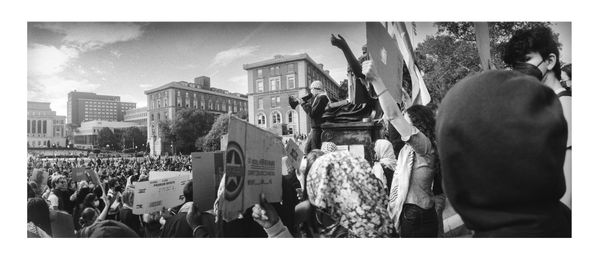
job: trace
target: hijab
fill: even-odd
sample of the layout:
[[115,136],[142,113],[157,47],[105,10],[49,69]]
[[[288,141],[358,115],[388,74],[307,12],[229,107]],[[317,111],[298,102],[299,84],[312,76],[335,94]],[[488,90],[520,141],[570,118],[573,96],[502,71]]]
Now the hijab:
[[391,221],[386,209],[388,201],[384,186],[374,175],[367,161],[346,151],[340,151],[326,154],[316,160],[307,177],[307,188],[309,200],[312,205],[326,211],[333,219],[338,220],[339,225],[347,230],[347,237],[389,237],[392,231]]

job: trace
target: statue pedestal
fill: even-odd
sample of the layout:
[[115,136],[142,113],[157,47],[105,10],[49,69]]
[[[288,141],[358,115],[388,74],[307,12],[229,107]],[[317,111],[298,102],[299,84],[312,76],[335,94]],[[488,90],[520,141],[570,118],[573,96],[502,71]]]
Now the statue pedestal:
[[348,150],[352,153],[361,155],[372,165],[374,158],[374,144],[377,139],[383,138],[383,127],[380,123],[368,122],[350,122],[346,123],[323,123],[321,127],[323,131],[321,135],[321,142],[331,142],[337,145],[337,151],[344,150]]

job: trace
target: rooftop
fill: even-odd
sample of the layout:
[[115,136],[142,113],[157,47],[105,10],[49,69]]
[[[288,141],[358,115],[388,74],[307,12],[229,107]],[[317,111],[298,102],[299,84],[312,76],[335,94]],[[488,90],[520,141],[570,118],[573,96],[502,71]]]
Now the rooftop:
[[315,67],[338,87],[339,87],[337,81],[332,78],[324,69],[320,67],[320,64],[316,62],[306,53],[300,53],[302,54],[286,55],[275,55],[274,58],[253,63],[248,64],[244,64],[243,67],[246,70],[248,70],[260,67],[268,66],[281,63],[285,63],[295,61],[302,60],[306,60],[312,64]]

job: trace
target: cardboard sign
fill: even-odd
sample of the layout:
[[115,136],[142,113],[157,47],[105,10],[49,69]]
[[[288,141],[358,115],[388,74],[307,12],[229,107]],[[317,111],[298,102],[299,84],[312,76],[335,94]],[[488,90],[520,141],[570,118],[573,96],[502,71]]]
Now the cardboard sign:
[[398,104],[402,102],[402,90],[403,59],[396,40],[390,36],[386,28],[379,22],[367,22],[366,24],[367,46],[369,55],[377,71],[378,75],[384,83],[388,91],[395,101]]
[[169,178],[180,176],[184,176],[188,178],[188,180],[192,179],[192,174],[191,172],[183,171],[150,171],[149,174],[149,180],[156,180],[160,179]]
[[181,175],[179,176],[149,181],[139,182],[133,182],[134,190],[134,194],[133,213],[138,215],[141,214],[147,214],[160,211],[164,208],[170,208],[182,204],[185,200],[183,194],[184,185],[190,180],[185,176]]
[[286,149],[286,153],[288,157],[287,159],[296,170],[299,169],[300,164],[302,159],[304,155],[302,151],[298,145],[292,140],[290,139],[287,144]]
[[281,159],[285,150],[280,137],[232,116],[229,123],[228,142],[225,160],[225,189],[222,201],[219,205],[222,209],[223,219],[227,221],[235,219],[247,209],[260,202],[260,194],[264,193],[268,202],[280,202],[282,197],[282,163]]
[[29,181],[31,182],[35,182],[37,185],[40,192],[44,191],[48,181],[49,176],[49,172],[42,170],[44,169],[34,169],[31,176],[30,177]]
[[192,153],[192,167],[193,179],[192,177],[194,194],[193,202],[198,206],[201,211],[205,211],[213,209],[214,203],[217,197],[218,186],[225,170],[224,151],[218,151],[216,152],[202,152]]
[[89,183],[93,183],[95,185],[99,185],[100,183],[99,178],[94,170],[86,168],[80,167],[78,168],[73,168],[72,170],[71,177],[75,182],[86,181]]

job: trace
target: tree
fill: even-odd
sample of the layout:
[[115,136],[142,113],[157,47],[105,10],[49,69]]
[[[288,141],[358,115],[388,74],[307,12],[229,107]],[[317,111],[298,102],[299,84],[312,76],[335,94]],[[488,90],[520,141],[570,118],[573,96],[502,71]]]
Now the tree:
[[[428,36],[423,42],[419,44],[415,50],[416,62],[421,70],[424,72],[424,81],[431,95],[431,108],[436,108],[448,90],[452,87],[460,80],[469,75],[482,71],[478,54],[474,29],[474,23],[470,22],[442,22],[434,24],[438,27],[437,33],[433,36]],[[501,58],[504,47],[516,30],[523,29],[532,28],[536,26],[546,26],[551,23],[513,22],[490,22],[489,24],[492,62],[498,70],[506,67]],[[409,91],[410,87],[405,89]]]
[[139,128],[137,127],[130,127],[125,129],[123,133],[124,142],[123,147],[126,148],[133,148],[136,146],[141,147],[147,140],[147,133],[146,133]]
[[202,151],[206,152],[217,151],[221,149],[220,144],[221,136],[228,134],[228,126],[230,118],[230,114],[221,114],[215,121],[207,135],[201,137],[196,140],[195,144],[198,151]]
[[98,140],[98,145],[101,147],[105,147],[108,145],[114,148],[115,147],[117,146],[117,140],[113,132],[107,127],[103,127],[98,133],[97,142]]
[[172,143],[174,147],[175,153],[180,152],[184,154],[188,154],[196,150],[195,147],[195,142],[198,137],[205,135],[209,132],[211,126],[214,120],[214,116],[203,111],[189,108],[190,109],[184,109],[177,111],[175,117],[169,125],[170,129],[170,133],[167,127],[159,125],[161,132],[166,132],[165,141]]
[[248,112],[245,110],[241,110],[239,111],[235,114],[235,115],[241,119],[246,120],[247,122],[248,118]]

